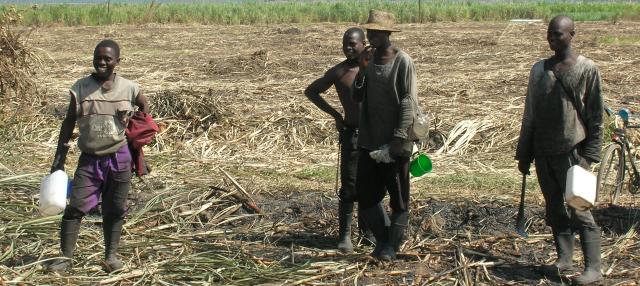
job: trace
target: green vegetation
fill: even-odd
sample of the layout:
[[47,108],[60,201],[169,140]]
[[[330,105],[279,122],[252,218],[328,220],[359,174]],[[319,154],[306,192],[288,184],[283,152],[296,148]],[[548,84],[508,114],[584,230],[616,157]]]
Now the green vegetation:
[[598,38],[598,42],[602,44],[615,45],[640,45],[640,37],[631,35],[629,36],[617,36],[607,35]]
[[[475,190],[485,193],[493,190],[520,190],[521,184],[521,176],[517,175],[513,176],[505,176],[504,174],[486,173],[479,173],[474,172],[470,173],[458,173],[442,175],[427,178],[426,181],[429,189],[436,190],[444,189]],[[537,181],[530,176],[528,176],[527,183],[527,191],[533,191],[539,187]]]
[[[149,23],[182,23],[227,24],[286,23],[343,22],[365,22],[369,9],[380,9],[394,12],[399,23],[449,21],[499,21],[517,18],[538,18],[547,19],[559,14],[566,14],[578,21],[593,21],[598,20],[615,21],[620,19],[629,20],[640,20],[640,4],[624,2],[574,3],[523,2],[507,3],[477,3],[470,1],[459,3],[448,1],[425,1],[418,10],[418,1],[347,0],[331,2],[313,1],[309,2],[295,1],[220,3],[196,4],[175,3],[127,4],[91,4],[81,5],[59,4],[43,5],[35,7],[19,6],[24,12],[24,23],[28,25],[42,25],[59,24],[72,26],[77,25],[101,25],[113,23],[138,24]],[[8,7],[0,5],[0,12]]]
[[335,179],[336,171],[335,167],[316,165],[318,166],[307,167],[293,174],[294,177],[301,179],[307,179],[320,180],[326,182],[330,182]]

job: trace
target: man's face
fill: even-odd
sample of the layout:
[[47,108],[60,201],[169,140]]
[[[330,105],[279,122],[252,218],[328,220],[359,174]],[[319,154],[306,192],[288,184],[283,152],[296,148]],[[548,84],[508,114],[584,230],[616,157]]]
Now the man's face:
[[376,47],[381,47],[384,43],[386,38],[388,37],[390,33],[386,31],[376,30],[367,30],[367,38],[371,45],[372,46],[378,48]]
[[343,38],[343,52],[345,56],[349,59],[354,59],[358,58],[359,54],[364,50],[364,40],[359,34],[354,32],[346,35]]
[[550,49],[554,51],[561,51],[565,50],[570,46],[573,35],[573,30],[571,25],[565,21],[558,21],[550,23],[547,32],[547,40],[549,44]]
[[110,47],[99,47],[94,51],[93,65],[95,69],[97,78],[106,79],[110,77],[113,73],[115,68],[119,63],[119,59],[116,55],[115,51]]

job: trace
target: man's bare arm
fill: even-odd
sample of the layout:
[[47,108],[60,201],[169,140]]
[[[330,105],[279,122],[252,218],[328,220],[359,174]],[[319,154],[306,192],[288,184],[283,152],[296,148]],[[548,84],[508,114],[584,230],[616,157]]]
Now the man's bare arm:
[[76,102],[75,97],[72,93],[68,109],[65,118],[62,123],[55,155],[53,163],[51,168],[51,172],[58,170],[64,170],[64,166],[69,148],[69,144],[68,143],[72,136],[76,121]]
[[149,113],[150,111],[148,102],[145,96],[144,95],[142,90],[140,90],[138,95],[137,95],[135,103],[139,108],[139,110],[145,113]]
[[316,80],[307,87],[304,93],[307,98],[315,105],[320,109],[328,114],[334,118],[336,122],[336,127],[341,130],[344,125],[344,119],[341,113],[331,106],[325,99],[320,96],[320,94],[328,90],[331,86],[335,84],[336,77],[335,74],[335,70],[331,69],[322,77]]

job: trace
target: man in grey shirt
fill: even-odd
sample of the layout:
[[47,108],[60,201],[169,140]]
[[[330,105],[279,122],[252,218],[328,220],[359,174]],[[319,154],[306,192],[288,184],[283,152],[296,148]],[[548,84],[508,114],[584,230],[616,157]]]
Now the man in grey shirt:
[[555,53],[551,58],[537,62],[531,69],[520,136],[516,152],[520,172],[528,175],[531,162],[535,160],[537,177],[545,199],[546,211],[546,222],[552,229],[558,257],[555,263],[541,267],[543,272],[549,275],[556,275],[573,271],[572,261],[575,233],[579,233],[585,264],[584,272],[573,280],[578,285],[588,284],[601,280],[600,230],[589,210],[578,210],[565,205],[564,200],[567,169],[578,164],[587,169],[592,162],[599,162],[602,137],[603,102],[599,72],[595,64],[590,60],[573,52],[571,48],[571,41],[575,34],[574,22],[567,16],[556,16],[548,25],[547,38],[550,47]]
[[[360,70],[354,82],[353,99],[362,102],[360,118],[360,134],[357,142],[360,152],[356,183],[356,190],[359,204],[366,223],[374,233],[377,243],[372,256],[382,260],[393,260],[404,238],[404,233],[408,223],[409,191],[409,159],[413,142],[407,139],[407,130],[413,119],[413,102],[416,98],[416,72],[411,57],[396,47],[392,46],[389,39],[391,32],[400,32],[393,27],[394,21],[393,15],[385,12],[371,10],[368,23],[364,26],[367,30],[367,36],[372,48],[364,52],[360,59]],[[384,145],[388,145],[393,162],[378,162],[370,156],[369,152],[380,149]],[[387,192],[389,191],[392,213],[390,220],[380,203]]]

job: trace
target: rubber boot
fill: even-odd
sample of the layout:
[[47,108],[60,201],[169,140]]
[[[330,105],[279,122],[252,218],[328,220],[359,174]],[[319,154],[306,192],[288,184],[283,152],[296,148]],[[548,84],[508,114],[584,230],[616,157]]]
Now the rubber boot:
[[584,259],[585,269],[584,267],[584,272],[573,280],[575,285],[586,285],[600,281],[603,278],[601,272],[601,256],[600,227],[594,228],[582,228],[580,231],[580,238]]
[[55,259],[52,263],[47,266],[48,271],[60,273],[65,272],[71,269],[72,265],[72,259],[79,233],[81,219],[63,219],[61,222],[60,238],[61,244],[61,249],[62,255],[66,258],[62,259]]
[[379,259],[389,261],[396,259],[396,253],[399,251],[400,247],[404,241],[404,236],[408,223],[408,211],[397,213],[393,212],[391,219],[391,223],[389,235],[389,242],[383,249],[379,256]]
[[124,266],[121,260],[117,258],[117,252],[119,245],[122,228],[124,221],[122,218],[104,217],[103,220],[104,242],[105,244],[105,264],[108,272],[110,272],[121,269]]
[[360,209],[358,209],[358,225],[360,237],[359,241],[362,245],[373,246],[376,244],[376,240],[374,235],[373,234],[373,233],[366,224],[364,220],[363,216],[360,211]]
[[567,274],[576,270],[573,266],[573,252],[575,241],[575,235],[570,227],[566,226],[567,227],[552,227],[553,236],[556,249],[558,256],[556,262],[550,265],[546,265],[542,266],[542,273],[551,277],[558,277],[563,274]]
[[343,253],[349,253],[353,252],[353,245],[351,239],[352,213],[354,204],[341,201],[339,203],[338,217],[339,223],[339,229],[338,250]]
[[388,242],[389,226],[390,222],[388,217],[384,209],[380,203],[370,208],[362,210],[361,214],[362,214],[364,222],[373,234],[376,240],[376,245],[371,255],[377,258],[379,258],[380,253]]

